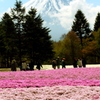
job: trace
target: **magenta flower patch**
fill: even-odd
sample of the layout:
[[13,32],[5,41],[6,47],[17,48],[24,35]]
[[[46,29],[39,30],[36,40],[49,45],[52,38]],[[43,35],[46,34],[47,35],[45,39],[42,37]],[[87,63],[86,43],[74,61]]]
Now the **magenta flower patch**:
[[15,88],[32,87],[41,87],[50,86],[48,87],[57,86],[100,86],[100,68],[67,68],[65,69],[48,70],[34,71],[24,71],[8,72],[0,72],[0,88]]

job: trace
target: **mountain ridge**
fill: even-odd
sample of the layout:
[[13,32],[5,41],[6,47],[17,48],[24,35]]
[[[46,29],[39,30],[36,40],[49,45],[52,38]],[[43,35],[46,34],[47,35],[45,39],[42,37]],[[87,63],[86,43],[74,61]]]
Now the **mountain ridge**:
[[40,14],[42,18],[44,21],[44,26],[48,27],[48,29],[49,27],[51,31],[50,34],[53,40],[60,40],[58,39],[62,36],[59,34],[64,34],[65,30],[66,31],[62,25],[61,25],[59,20],[57,16],[54,15],[60,14],[61,9],[65,6],[69,5],[70,1],[73,1],[71,0],[30,0],[30,1],[26,3],[23,5],[26,9],[26,11],[29,11],[31,7],[36,9],[37,10],[37,14]]
[[[30,0],[30,1],[24,4],[24,6],[28,9],[30,9],[32,7],[36,8],[40,14],[42,11],[46,11],[45,13],[47,13],[47,11],[53,11],[56,10],[58,13],[60,9],[64,6],[68,5],[71,0]],[[41,8],[41,9],[40,10],[40,8]]]

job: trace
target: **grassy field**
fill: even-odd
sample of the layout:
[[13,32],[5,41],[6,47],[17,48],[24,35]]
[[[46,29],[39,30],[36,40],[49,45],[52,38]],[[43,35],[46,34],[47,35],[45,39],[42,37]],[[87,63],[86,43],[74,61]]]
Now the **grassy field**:
[[[42,67],[41,70],[48,70],[53,69],[52,66],[53,65],[43,65],[43,69]],[[86,66],[87,68],[90,67],[100,67],[100,64],[87,64]],[[0,68],[0,71],[11,71],[11,68]],[[73,68],[73,65],[66,65],[66,68]],[[18,69],[17,67],[17,71],[20,71],[19,67]],[[36,70],[37,70],[35,65],[34,68]],[[59,67],[62,68],[62,66]]]
[[[0,71],[11,71],[11,68],[0,68]],[[16,69],[19,70],[19,68]]]

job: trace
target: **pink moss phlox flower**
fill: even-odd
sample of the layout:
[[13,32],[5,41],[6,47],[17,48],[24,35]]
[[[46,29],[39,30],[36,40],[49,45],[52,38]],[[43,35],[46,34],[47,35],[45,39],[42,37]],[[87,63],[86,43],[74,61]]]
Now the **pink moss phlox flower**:
[[0,72],[0,87],[3,88],[7,88],[7,87],[11,88],[15,88],[30,87],[41,87],[50,86],[50,87],[59,85],[59,86],[63,85],[61,86],[67,86],[65,85],[72,86],[80,86],[78,85],[87,86],[100,86],[100,68],[68,68],[64,69],[49,70],[33,71],[24,71],[8,72]]

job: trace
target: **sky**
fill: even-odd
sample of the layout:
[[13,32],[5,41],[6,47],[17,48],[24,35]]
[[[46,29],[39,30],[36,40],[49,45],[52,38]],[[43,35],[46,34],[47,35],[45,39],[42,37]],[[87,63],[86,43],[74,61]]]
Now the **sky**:
[[100,1],[98,0],[86,0],[87,3],[91,4],[96,7],[96,6],[100,6]]
[[[2,13],[6,11],[10,8],[14,7],[14,5],[16,1],[17,0],[0,0],[0,13]],[[22,1],[22,5],[23,4],[29,1],[30,0],[20,0]]]
[[[95,20],[96,17],[98,12],[100,12],[100,0],[73,0],[69,5],[64,7],[61,9],[61,13],[56,14],[58,15],[53,15],[50,17],[57,17],[59,19],[60,23],[62,26],[63,27],[67,30],[71,30],[70,29],[72,25],[72,22],[74,19],[75,14],[78,9],[81,9],[82,11],[85,15],[86,19],[88,19],[88,21],[90,24],[91,29],[93,29],[93,27]],[[9,8],[14,8],[14,3],[15,5],[16,0],[0,0],[0,17],[1,19],[1,15],[5,12],[8,11]],[[31,0],[21,0],[22,2],[22,4],[24,4],[28,2],[29,1]],[[66,12],[67,10],[67,14]]]

